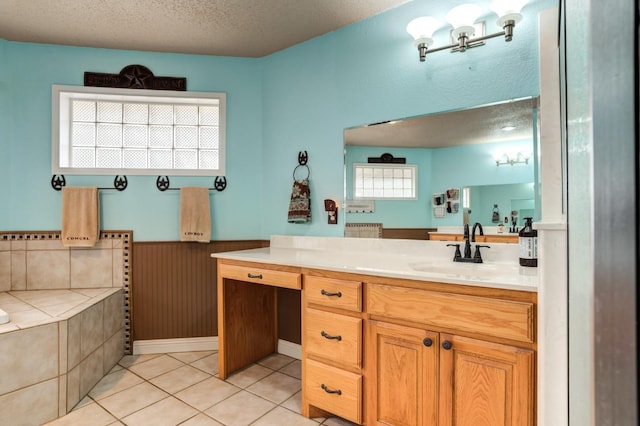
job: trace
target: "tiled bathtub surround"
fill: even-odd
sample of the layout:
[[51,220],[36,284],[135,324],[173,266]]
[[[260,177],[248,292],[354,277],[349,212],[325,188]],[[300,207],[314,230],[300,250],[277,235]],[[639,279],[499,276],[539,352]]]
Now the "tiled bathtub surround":
[[42,233],[0,233],[0,291],[23,290],[39,290],[85,288],[123,287],[123,279],[126,275],[125,267],[127,260],[130,233],[115,233],[103,232],[97,244],[90,248],[69,248],[62,245],[59,232],[44,232]]
[[103,232],[99,241],[94,248],[68,248],[61,245],[59,232],[15,233],[0,232],[0,308],[9,313],[10,322],[0,326],[0,424],[38,425],[64,415],[80,401],[102,377],[110,371],[128,349],[129,251],[131,232]]
[[22,291],[0,293],[0,306],[9,311],[12,318],[11,323],[0,326],[0,398],[0,424],[40,424],[65,414],[72,409],[106,373],[117,363],[124,353],[124,317],[122,288],[97,289]]

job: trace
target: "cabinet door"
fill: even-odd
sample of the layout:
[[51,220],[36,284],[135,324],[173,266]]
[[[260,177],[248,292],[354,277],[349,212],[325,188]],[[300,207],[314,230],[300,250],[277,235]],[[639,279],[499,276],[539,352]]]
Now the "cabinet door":
[[367,385],[367,424],[374,425],[420,426],[437,424],[438,385],[438,358],[439,348],[438,333],[385,323],[370,321],[368,327],[369,335],[367,353],[370,380]]
[[492,343],[453,335],[441,334],[440,367],[440,403],[439,426],[532,426],[534,417],[534,351],[511,346]]

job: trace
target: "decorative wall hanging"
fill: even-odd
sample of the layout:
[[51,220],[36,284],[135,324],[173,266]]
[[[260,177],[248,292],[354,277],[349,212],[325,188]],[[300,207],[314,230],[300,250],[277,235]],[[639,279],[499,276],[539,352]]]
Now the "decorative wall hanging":
[[186,78],[182,77],[177,77],[155,76],[151,70],[144,66],[135,64],[126,66],[117,74],[90,72],[84,72],[84,86],[136,89],[186,91]]
[[399,157],[395,157],[391,154],[389,153],[385,153],[378,157],[368,157],[368,163],[381,163],[402,164],[406,164],[406,158]]

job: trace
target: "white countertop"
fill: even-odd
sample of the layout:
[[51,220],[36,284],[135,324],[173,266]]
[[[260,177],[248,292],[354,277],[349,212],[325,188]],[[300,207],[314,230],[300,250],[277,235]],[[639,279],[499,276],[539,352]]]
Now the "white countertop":
[[[356,238],[272,236],[270,248],[263,248],[210,254],[216,258],[336,271],[415,280],[536,292],[538,287],[538,275],[537,268],[520,267],[518,261],[518,245],[493,243],[489,247],[481,249],[485,263],[480,264],[453,262],[454,247],[447,247],[447,242],[435,241]],[[471,247],[475,251],[475,243]]]

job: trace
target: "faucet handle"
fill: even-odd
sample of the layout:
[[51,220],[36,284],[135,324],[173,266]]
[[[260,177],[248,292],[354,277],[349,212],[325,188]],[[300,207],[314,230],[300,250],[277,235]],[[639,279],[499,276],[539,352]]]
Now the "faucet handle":
[[490,246],[486,245],[484,245],[476,244],[475,248],[474,259],[479,262],[476,263],[482,263],[482,259],[480,249],[482,247],[486,248],[490,248]]
[[456,259],[460,259],[462,256],[460,250],[460,244],[447,244],[448,248],[450,246],[456,247],[456,248],[453,261],[456,261]]

